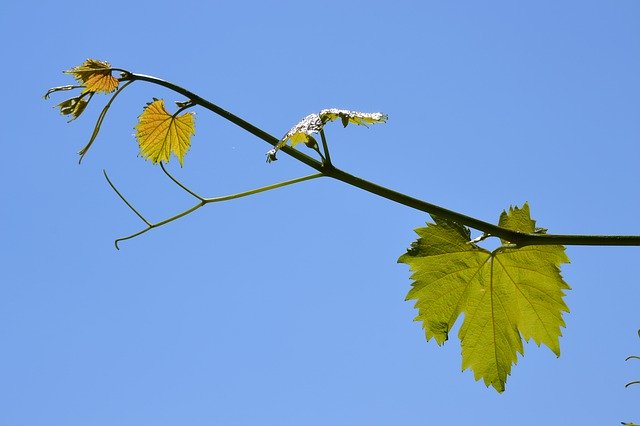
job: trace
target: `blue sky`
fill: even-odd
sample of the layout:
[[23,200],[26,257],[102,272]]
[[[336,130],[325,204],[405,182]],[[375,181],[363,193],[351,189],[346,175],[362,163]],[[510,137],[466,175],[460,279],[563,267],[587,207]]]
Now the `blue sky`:
[[[563,275],[573,289],[565,298],[569,306],[559,360],[548,349],[529,344],[501,395],[460,371],[460,345],[454,338],[441,347],[425,340],[411,303],[403,301],[410,284],[408,267],[395,263],[427,219],[426,215],[333,181],[323,179],[205,208],[190,216],[114,248],[113,239],[141,229],[141,222],[120,202],[102,177],[103,169],[144,214],[156,221],[190,206],[194,201],[164,178],[159,168],[139,157],[132,129],[145,103],[158,96],[170,102],[183,99],[162,88],[135,83],[115,101],[96,143],[79,167],[75,152],[86,143],[103,99],[95,99],[83,115],[69,126],[53,107],[64,95],[45,102],[41,97],[48,87],[72,83],[62,72],[90,57],[109,61],[115,66],[175,81],[279,137],[306,114],[330,107],[387,112],[389,123],[369,128],[327,128],[334,163],[355,175],[493,223],[504,208],[528,201],[537,223],[555,233],[639,234],[637,189],[640,128],[640,2],[630,1],[506,2],[229,2],[171,3],[162,1],[97,4],[70,2],[4,2],[0,7],[3,60],[2,147],[7,156],[1,170],[0,233],[4,241],[0,263],[0,425],[351,425],[450,424],[513,425],[614,424],[640,418],[640,386],[624,389],[625,382],[640,379],[640,365],[623,359],[640,351],[638,248],[570,247]],[[270,166],[263,159],[270,146],[201,109],[197,109],[196,135],[182,169],[172,160],[170,170],[204,196],[224,195],[303,175],[310,170],[284,155]]]

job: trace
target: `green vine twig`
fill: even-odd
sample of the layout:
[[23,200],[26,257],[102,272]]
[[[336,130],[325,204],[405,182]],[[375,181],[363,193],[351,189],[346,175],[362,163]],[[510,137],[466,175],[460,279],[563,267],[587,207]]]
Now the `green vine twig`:
[[187,215],[210,203],[221,202],[244,197],[290,185],[318,178],[324,175],[319,173],[309,175],[277,183],[250,190],[228,195],[215,197],[206,198],[199,195],[187,187],[176,178],[168,172],[162,163],[160,163],[162,171],[176,184],[198,200],[197,204],[175,215],[155,223],[148,221],[124,196],[117,188],[110,179],[105,169],[102,171],[109,185],[116,193],[119,197],[147,226],[143,229],[130,235],[116,239],[114,243],[117,250],[119,250],[119,243],[123,241],[128,240],[169,223]]

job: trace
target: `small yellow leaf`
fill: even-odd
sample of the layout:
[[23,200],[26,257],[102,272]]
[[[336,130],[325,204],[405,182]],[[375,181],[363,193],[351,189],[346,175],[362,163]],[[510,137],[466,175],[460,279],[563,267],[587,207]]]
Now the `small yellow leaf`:
[[190,147],[191,136],[195,134],[195,113],[186,113],[179,116],[171,115],[166,111],[163,100],[154,99],[154,101],[148,104],[139,118],[139,122],[135,127],[136,135],[140,148],[140,154],[146,159],[150,159],[153,163],[168,162],[172,151],[182,166],[185,153]]
[[107,62],[91,59],[87,59],[84,63],[69,70],[65,71],[65,73],[72,74],[84,87],[86,92],[110,93],[116,89],[119,84],[119,80],[111,75],[111,65]]

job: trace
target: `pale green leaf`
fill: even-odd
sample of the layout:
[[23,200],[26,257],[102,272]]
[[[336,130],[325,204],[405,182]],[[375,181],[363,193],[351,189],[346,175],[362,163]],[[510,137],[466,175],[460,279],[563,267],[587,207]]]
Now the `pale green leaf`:
[[[399,260],[411,267],[413,283],[407,299],[414,300],[418,313],[416,320],[422,322],[427,340],[433,338],[441,345],[447,340],[449,332],[460,315],[465,317],[458,334],[462,348],[462,368],[472,370],[477,381],[481,379],[502,393],[513,364],[517,363],[518,353],[524,354],[522,338],[546,345],[559,357],[560,352],[559,339],[564,322],[561,314],[569,310],[563,300],[564,291],[570,289],[560,275],[559,265],[569,261],[562,246],[527,246],[519,248],[505,245],[491,252],[471,243],[468,229],[454,222],[435,218],[435,222],[416,230],[420,237]],[[529,208],[526,204],[521,208],[512,208],[501,215],[500,226],[528,233],[535,231],[535,222],[529,217]]]

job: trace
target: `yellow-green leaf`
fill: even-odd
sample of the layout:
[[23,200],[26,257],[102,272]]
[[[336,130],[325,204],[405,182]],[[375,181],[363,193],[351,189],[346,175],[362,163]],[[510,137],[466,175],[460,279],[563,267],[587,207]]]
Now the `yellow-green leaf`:
[[118,79],[112,76],[111,65],[107,62],[91,59],[87,59],[84,63],[64,72],[74,76],[78,82],[82,84],[86,92],[108,93],[113,91],[118,87],[119,83]]
[[323,123],[318,114],[309,114],[287,132],[277,145],[275,149],[279,149],[290,141],[293,147],[300,143],[304,143],[310,147],[317,146],[317,143],[311,134],[319,133],[323,126]]
[[156,99],[147,105],[139,117],[139,121],[135,128],[141,155],[146,159],[150,159],[153,163],[168,162],[172,152],[177,158],[182,166],[185,153],[190,147],[191,136],[195,135],[195,113],[187,113],[177,116],[169,114],[166,110],[162,99]]
[[[422,321],[427,340],[435,338],[438,344],[443,344],[448,338],[449,332],[460,315],[465,317],[458,334],[462,348],[462,368],[472,370],[477,381],[482,378],[487,386],[491,385],[500,392],[504,391],[513,364],[517,363],[517,353],[524,354],[522,338],[546,345],[559,357],[560,352],[559,339],[564,322],[561,314],[569,310],[563,300],[564,291],[570,289],[560,275],[559,265],[569,261],[564,252],[564,246],[551,245],[515,247],[506,244],[492,252],[471,243],[469,229],[454,222],[434,217],[435,222],[416,230],[419,236],[407,253],[400,257],[399,262],[407,263],[413,272],[413,285],[406,299],[414,300],[418,313],[416,320]],[[529,208],[526,203],[522,208],[512,208],[501,215],[500,225],[520,232],[533,232],[536,223],[530,218]]]
[[362,125],[380,123],[386,122],[387,116],[381,113],[366,113],[332,108],[323,110],[319,113],[309,114],[287,132],[275,147],[275,148],[267,153],[267,162],[276,161],[277,151],[290,142],[291,146],[294,147],[299,143],[303,143],[310,148],[317,150],[318,145],[315,139],[312,135],[316,133],[320,133],[326,123],[340,118],[344,127],[351,123]]
[[374,113],[369,113],[346,110],[332,108],[322,110],[319,115],[323,123],[326,123],[340,118],[343,125],[345,127],[350,123],[366,126],[368,124],[385,123],[389,117],[387,115],[378,112]]

